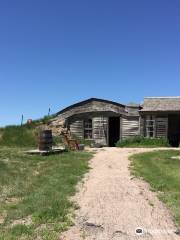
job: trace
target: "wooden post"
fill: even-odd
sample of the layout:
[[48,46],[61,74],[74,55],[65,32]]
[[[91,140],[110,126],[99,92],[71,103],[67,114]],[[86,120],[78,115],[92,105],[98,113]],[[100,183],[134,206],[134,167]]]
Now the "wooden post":
[[49,107],[48,112],[48,116],[50,116],[51,109]]
[[21,127],[23,124],[24,117],[22,113],[21,120]]

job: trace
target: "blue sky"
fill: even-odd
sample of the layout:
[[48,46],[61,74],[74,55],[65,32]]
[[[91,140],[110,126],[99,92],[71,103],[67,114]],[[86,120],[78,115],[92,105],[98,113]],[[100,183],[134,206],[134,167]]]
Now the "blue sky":
[[50,107],[53,113],[73,103],[92,97],[102,98],[117,101],[122,103],[135,102],[141,103],[144,96],[176,96],[180,94],[180,0],[153,0],[149,1],[141,0],[75,0],[33,0],[29,1],[19,0],[0,1],[0,126],[20,123],[21,114],[24,114],[25,119],[31,118],[35,119],[45,115]]

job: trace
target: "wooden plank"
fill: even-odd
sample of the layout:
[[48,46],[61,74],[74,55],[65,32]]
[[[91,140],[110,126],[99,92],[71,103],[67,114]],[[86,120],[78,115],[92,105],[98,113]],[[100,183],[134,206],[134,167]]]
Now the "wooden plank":
[[121,128],[122,134],[121,132],[122,138],[123,139],[130,137],[139,135],[139,118],[126,118],[122,117],[121,120],[122,127]]
[[156,118],[156,137],[159,138],[167,138],[168,132],[168,118],[166,117],[162,118],[162,117],[160,118]]
[[108,118],[106,117],[100,116],[102,117],[94,117],[93,120],[93,139],[96,141],[94,142],[100,143],[104,145],[107,145],[108,126]]
[[77,120],[71,123],[70,124],[70,130],[71,134],[76,136],[81,139],[85,138],[84,137],[84,131],[83,120]]

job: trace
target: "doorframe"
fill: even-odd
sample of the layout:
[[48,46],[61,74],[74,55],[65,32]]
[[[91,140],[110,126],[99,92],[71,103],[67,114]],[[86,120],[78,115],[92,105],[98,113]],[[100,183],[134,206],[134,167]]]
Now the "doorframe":
[[106,139],[107,143],[108,148],[109,146],[109,118],[111,117],[108,117],[107,122],[107,141]]
[[110,140],[109,142],[109,119],[115,117],[119,118],[119,125],[120,123],[119,128],[119,140],[122,140],[122,123],[121,125],[122,122],[121,115],[119,116],[112,116],[108,117],[108,122],[107,137],[107,141],[108,147],[110,147],[109,144]]
[[118,117],[120,118],[120,125],[119,132],[120,130],[119,134],[119,138],[121,138],[118,140],[122,141],[122,116]]

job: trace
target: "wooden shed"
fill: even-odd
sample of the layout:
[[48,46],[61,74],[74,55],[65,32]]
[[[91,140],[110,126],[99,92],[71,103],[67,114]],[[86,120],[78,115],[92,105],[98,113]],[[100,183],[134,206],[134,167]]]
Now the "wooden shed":
[[70,129],[71,133],[77,136],[78,138],[83,139],[93,140],[94,142],[99,143],[105,146],[114,146],[117,141],[124,138],[140,134],[139,129],[139,114],[140,106],[128,106],[115,102],[107,100],[94,98],[90,98],[90,99],[74,104],[68,107],[57,113],[57,117],[65,119],[67,125]]
[[167,138],[172,146],[178,146],[180,141],[180,97],[148,97],[144,98],[144,103],[141,110],[140,111],[140,119],[141,135],[148,137],[163,138]]

